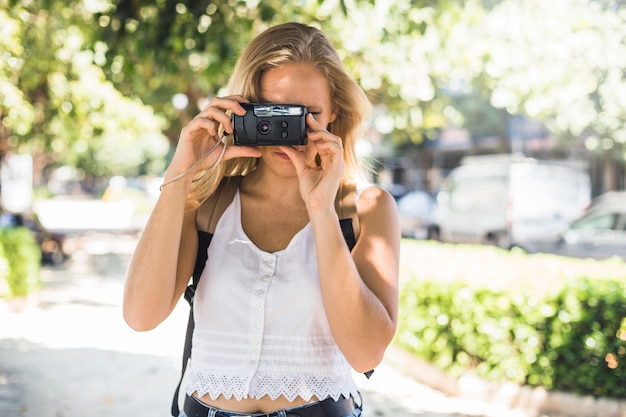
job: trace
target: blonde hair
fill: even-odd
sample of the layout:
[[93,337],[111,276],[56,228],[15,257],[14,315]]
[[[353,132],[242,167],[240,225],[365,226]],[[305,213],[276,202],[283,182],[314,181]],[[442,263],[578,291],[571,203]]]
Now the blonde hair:
[[[238,60],[228,86],[229,94],[239,94],[252,102],[260,102],[260,81],[264,72],[290,63],[308,64],[317,69],[328,81],[333,109],[336,113],[336,119],[327,127],[330,132],[342,138],[345,164],[344,180],[355,178],[359,171],[359,163],[355,150],[355,145],[371,109],[371,105],[364,92],[348,74],[342,64],[337,52],[325,35],[318,29],[297,23],[285,23],[267,29],[251,41]],[[214,192],[222,179],[228,176],[245,175],[253,170],[257,162],[256,158],[236,158],[221,163],[212,170],[199,173],[194,180],[188,197],[197,203],[202,202]],[[229,144],[233,145],[231,136]]]

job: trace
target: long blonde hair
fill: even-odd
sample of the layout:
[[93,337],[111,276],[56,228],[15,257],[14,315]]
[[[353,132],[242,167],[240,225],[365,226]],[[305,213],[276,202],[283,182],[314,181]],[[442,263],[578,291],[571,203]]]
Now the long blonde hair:
[[[338,117],[327,127],[329,131],[343,139],[344,159],[345,163],[344,180],[355,178],[359,170],[359,162],[356,155],[355,145],[371,109],[371,105],[364,92],[346,72],[334,47],[320,30],[309,26],[291,22],[271,27],[254,38],[241,55],[236,64],[228,86],[229,94],[239,94],[252,102],[261,101],[260,88],[261,75],[266,71],[290,63],[304,63],[312,66],[325,76],[329,83],[332,106]],[[202,202],[214,192],[222,179],[228,176],[245,175],[255,169],[257,158],[236,158],[221,163],[212,170],[197,174],[190,190],[189,199],[197,203]],[[229,144],[233,145],[231,136]]]

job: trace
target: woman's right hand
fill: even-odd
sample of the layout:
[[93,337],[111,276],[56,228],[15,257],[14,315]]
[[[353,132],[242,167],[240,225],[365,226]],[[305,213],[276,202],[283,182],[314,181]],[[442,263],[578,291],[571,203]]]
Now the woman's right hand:
[[[204,154],[221,141],[219,126],[223,126],[224,134],[232,135],[233,129],[230,116],[225,112],[230,111],[238,115],[244,115],[247,111],[239,104],[249,102],[245,98],[239,95],[213,98],[206,107],[187,124],[181,131],[175,154],[167,170],[165,178],[166,181],[189,170]],[[257,147],[243,146],[228,146],[222,160],[227,160],[240,157],[260,157],[261,152]],[[217,162],[222,150],[223,144],[219,144],[193,171],[188,173],[190,179],[198,172],[211,168]]]
[[[125,321],[135,330],[150,330],[163,321],[173,310],[185,289],[193,272],[198,244],[194,210],[187,210],[188,187],[195,174],[201,170],[211,168],[218,160],[224,145],[220,143],[221,125],[226,133],[232,134],[232,127],[229,115],[230,111],[242,115],[246,113],[240,104],[247,102],[242,96],[215,98],[182,129],[174,157],[165,174],[165,184],[180,177],[183,186],[166,186],[157,201],[150,218],[145,226],[129,265],[125,284],[123,309]],[[223,156],[224,160],[240,157],[260,157],[261,151],[253,147],[228,146]],[[212,147],[216,148],[195,166],[195,165]]]

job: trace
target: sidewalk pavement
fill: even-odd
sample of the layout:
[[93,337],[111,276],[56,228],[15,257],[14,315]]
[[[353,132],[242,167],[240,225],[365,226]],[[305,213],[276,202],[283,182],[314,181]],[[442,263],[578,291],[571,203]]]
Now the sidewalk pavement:
[[[131,330],[124,323],[121,314],[122,289],[124,272],[138,236],[127,234],[109,234],[101,232],[72,237],[67,244],[74,247],[71,259],[59,267],[45,267],[42,272],[43,289],[24,303],[0,301],[0,417],[7,417],[127,417],[169,416],[170,403],[180,372],[182,347],[188,311],[187,302],[181,301],[172,314],[160,327],[150,332],[138,333]],[[364,417],[465,417],[474,416],[497,417],[527,417],[521,411],[509,409],[503,405],[453,397],[418,382],[407,373],[403,358],[391,350],[369,381],[362,375],[354,375],[364,395]]]

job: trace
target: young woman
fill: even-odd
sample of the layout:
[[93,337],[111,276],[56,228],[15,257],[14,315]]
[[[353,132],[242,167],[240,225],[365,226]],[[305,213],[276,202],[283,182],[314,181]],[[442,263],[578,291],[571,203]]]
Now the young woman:
[[[399,227],[394,199],[378,187],[357,180],[359,169],[354,147],[371,107],[364,93],[346,73],[333,46],[319,30],[301,24],[289,23],[270,28],[255,38],[239,58],[229,85],[230,96],[214,98],[181,132],[176,152],[167,170],[163,189],[130,263],[124,293],[124,318],[134,330],[152,330],[171,313],[193,274],[198,246],[198,213],[204,202],[211,199],[222,181],[239,177],[238,190],[216,224],[194,303],[195,331],[183,416],[223,416],[259,414],[338,417],[362,414],[358,390],[351,371],[366,372],[378,365],[396,330],[398,304]],[[220,141],[224,137],[232,143],[231,114],[244,115],[244,102],[306,105],[307,145],[297,146],[226,146]],[[341,190],[356,182],[356,213],[353,218],[358,240],[352,251],[345,242],[334,201]]]

